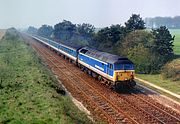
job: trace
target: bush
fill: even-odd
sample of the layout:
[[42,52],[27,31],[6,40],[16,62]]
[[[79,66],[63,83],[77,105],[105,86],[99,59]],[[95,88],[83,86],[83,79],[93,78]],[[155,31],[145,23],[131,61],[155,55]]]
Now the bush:
[[174,81],[179,81],[180,79],[180,59],[176,59],[164,65],[162,69],[162,73],[161,73],[164,78],[169,78]]
[[127,57],[131,60],[132,60],[135,65],[135,69],[137,73],[142,73],[147,74],[152,73],[150,74],[159,73],[162,66],[162,57],[160,55],[153,53],[152,52],[149,48],[147,48],[142,44],[140,43],[139,45],[134,47],[134,48],[129,49],[127,53],[128,54]]

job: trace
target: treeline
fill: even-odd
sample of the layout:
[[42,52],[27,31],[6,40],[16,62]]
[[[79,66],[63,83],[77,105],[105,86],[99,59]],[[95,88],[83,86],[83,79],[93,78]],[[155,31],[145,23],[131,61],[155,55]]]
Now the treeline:
[[159,17],[149,18],[145,18],[145,21],[147,28],[158,28],[163,25],[164,26],[165,26],[172,29],[180,29],[180,16],[176,16],[174,17]]
[[79,45],[92,45],[93,40],[93,36],[95,32],[95,27],[93,25],[84,23],[82,24],[74,24],[71,22],[66,20],[62,20],[64,21],[59,23],[55,25],[54,24],[54,28],[51,26],[47,25],[43,25],[38,29],[35,28],[31,26],[28,29],[28,33],[36,34],[47,38],[51,38],[56,41],[70,44]]
[[64,20],[64,21],[57,24],[54,27],[46,25],[42,25],[39,29],[33,30],[36,28],[30,27],[28,30],[29,33],[33,33],[49,38],[53,39],[59,42],[69,43],[79,45],[84,45],[96,48],[96,49],[115,54],[123,56],[126,56],[134,62],[136,67],[136,72],[141,73],[159,73],[164,64],[173,59],[174,55],[173,50],[173,43],[174,37],[172,37],[169,31],[164,25],[159,28],[150,30],[146,30],[145,23],[140,16],[141,15],[133,14],[125,23],[125,27],[119,24],[115,25],[111,25],[110,27],[104,27],[97,31],[93,25],[89,24],[73,24],[72,22]]

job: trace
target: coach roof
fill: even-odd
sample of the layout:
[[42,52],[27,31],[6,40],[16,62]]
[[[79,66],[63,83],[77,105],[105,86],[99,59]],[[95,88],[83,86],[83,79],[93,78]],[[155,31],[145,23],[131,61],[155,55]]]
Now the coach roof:
[[80,49],[80,52],[83,53],[88,56],[95,58],[104,62],[110,63],[113,64],[118,63],[129,64],[133,64],[128,58],[119,56],[117,55],[115,55],[108,53],[96,50],[97,49],[93,49],[89,47],[84,47]]
[[77,50],[83,47],[81,46],[70,43],[65,43],[52,40],[41,36],[35,35],[36,37],[40,39],[45,41],[49,41],[62,45],[66,47],[68,47],[72,49]]

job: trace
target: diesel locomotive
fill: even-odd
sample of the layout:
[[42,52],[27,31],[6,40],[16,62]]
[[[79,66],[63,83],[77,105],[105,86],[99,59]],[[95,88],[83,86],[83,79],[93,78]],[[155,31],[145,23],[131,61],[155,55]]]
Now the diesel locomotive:
[[101,80],[101,82],[106,84],[116,89],[133,88],[136,84],[134,80],[135,71],[133,62],[128,59],[129,58],[119,56],[104,52],[88,47],[74,46],[56,42],[52,40],[42,37],[35,35],[34,35],[30,37],[32,37],[36,40],[48,46],[54,50],[60,53],[71,60],[75,63],[82,69],[86,71],[94,77],[100,80]]

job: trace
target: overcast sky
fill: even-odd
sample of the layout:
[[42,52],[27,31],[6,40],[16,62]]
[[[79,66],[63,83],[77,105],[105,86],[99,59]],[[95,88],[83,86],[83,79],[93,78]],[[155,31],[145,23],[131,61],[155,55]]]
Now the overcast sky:
[[132,13],[140,14],[143,18],[147,17],[164,16],[169,16],[174,17],[172,16],[180,15],[180,0],[0,0],[0,28],[7,28],[12,27],[21,28],[25,28],[31,25],[39,28],[42,24],[46,24],[53,25],[65,19],[70,21],[74,23],[83,23],[83,22],[92,24],[96,27],[102,27],[109,26],[112,24],[123,24],[130,17]]

